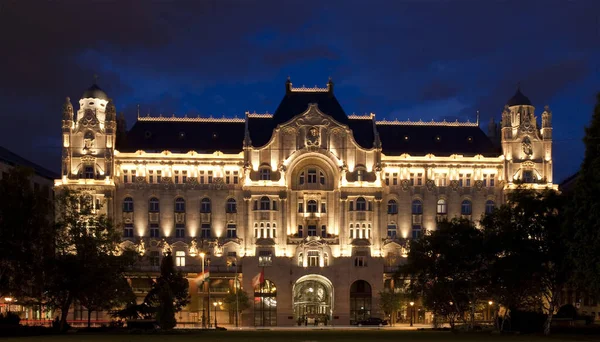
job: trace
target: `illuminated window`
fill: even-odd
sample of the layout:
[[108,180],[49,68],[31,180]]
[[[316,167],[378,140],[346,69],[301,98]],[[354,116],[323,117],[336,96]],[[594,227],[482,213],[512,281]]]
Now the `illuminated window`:
[[447,214],[447,204],[445,200],[443,199],[439,199],[437,203],[437,214],[439,215],[443,215]]
[[494,187],[495,185],[495,174],[483,174],[483,186],[486,187]]
[[200,212],[203,213],[210,213],[211,211],[211,202],[209,198],[204,198],[201,200],[200,207]]
[[307,263],[309,267],[318,267],[319,265],[319,252],[317,251],[308,251],[307,254]]
[[185,265],[185,251],[176,251],[176,266],[179,267],[184,267]]
[[437,173],[436,172],[435,177],[436,186],[440,187],[444,187],[447,186],[447,173]]
[[411,173],[410,176],[410,185],[413,186],[422,186],[423,184],[423,173]]
[[123,212],[133,212],[134,208],[134,203],[132,198],[130,197],[126,197],[123,202]]
[[259,251],[259,258],[258,262],[259,266],[271,266],[272,264],[272,252],[270,251]]
[[471,187],[471,174],[469,173],[460,173],[459,176],[459,186],[462,187]]

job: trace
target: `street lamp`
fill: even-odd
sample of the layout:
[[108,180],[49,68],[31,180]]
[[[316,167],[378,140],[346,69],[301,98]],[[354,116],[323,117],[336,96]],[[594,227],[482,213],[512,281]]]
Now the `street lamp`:
[[414,302],[412,301],[409,303],[411,308],[410,313],[410,327],[414,326],[413,325],[413,314],[414,308],[413,310]]
[[[202,281],[202,325],[204,329],[206,326],[205,306],[204,303],[205,300],[204,295],[204,269],[205,259],[204,259],[206,254],[204,252],[200,252],[199,255],[200,256],[202,261],[201,266],[201,270],[203,278]],[[208,315],[210,316],[210,310],[207,311],[209,311]],[[210,303],[210,298],[209,301]]]
[[216,330],[217,326],[217,315],[216,311],[217,309],[217,305],[221,306],[222,305],[222,301],[216,302],[217,301],[213,302],[214,308],[215,327]]
[[489,304],[488,311],[488,318],[491,320],[493,320],[492,313],[492,309],[493,301],[490,300],[488,303]]

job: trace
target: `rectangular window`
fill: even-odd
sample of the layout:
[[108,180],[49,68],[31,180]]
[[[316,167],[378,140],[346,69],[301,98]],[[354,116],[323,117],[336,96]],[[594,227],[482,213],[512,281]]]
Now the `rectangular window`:
[[319,265],[319,252],[317,251],[308,251],[307,254],[307,259],[308,263],[307,263],[309,267],[318,267]]
[[299,238],[303,237],[303,227],[302,225],[298,225],[298,231],[297,233],[298,237],[301,237]]
[[259,266],[271,266],[272,264],[272,252],[270,251],[259,251]]
[[230,184],[230,171],[226,171],[225,174],[226,172],[225,180],[226,184]]
[[349,211],[353,211],[354,209],[354,203],[353,201],[349,201]]
[[92,166],[85,166],[85,178],[88,179],[94,179],[94,167]]
[[199,171],[199,183],[204,185],[205,181],[204,171]]
[[272,202],[272,210],[274,210],[274,211],[278,210],[277,207],[277,202],[278,201],[274,200]]
[[260,169],[260,180],[271,180],[271,170],[265,167]]
[[415,240],[420,238],[422,233],[422,230],[420,225],[413,225],[412,228],[412,239],[416,239]]
[[185,226],[182,224],[176,224],[175,235],[176,238],[184,238],[185,236]]
[[175,252],[176,260],[176,266],[179,267],[184,267],[185,265],[185,251],[177,251]]
[[367,265],[366,256],[355,256],[355,267],[367,267]]
[[201,225],[201,238],[210,238],[211,236],[211,229],[210,224],[207,224],[205,223]]
[[126,223],[124,227],[124,237],[129,238],[130,238],[134,237],[134,233],[133,224],[129,223]]
[[213,180],[213,171],[208,171],[207,182],[210,184],[212,184]]
[[435,177],[436,186],[440,187],[444,187],[447,186],[447,173],[437,173],[436,172]]
[[159,228],[158,224],[154,223],[150,224],[150,237],[156,238],[160,237]]
[[385,184],[389,186],[390,185],[389,178],[390,180],[390,175],[389,173],[385,173]]
[[123,183],[128,183],[128,172],[129,171],[125,170],[123,172]]
[[160,266],[160,255],[159,251],[151,251],[150,254],[150,265],[153,266]]
[[325,225],[322,225],[321,228],[321,236],[322,238],[326,238],[327,236],[327,230]]
[[154,183],[154,175],[152,170],[151,170],[149,171],[148,172],[148,181],[150,184]]
[[226,234],[227,238],[237,238],[236,229],[236,225],[234,224],[228,224],[227,226],[227,230]]
[[308,169],[307,176],[307,183],[312,184],[317,183],[317,173],[316,169]]
[[459,186],[462,187],[470,187],[471,185],[471,174],[469,173],[460,173],[459,176]]
[[320,173],[320,183],[321,185],[325,185],[325,176],[321,171]]
[[162,178],[162,171],[158,170],[157,173],[157,178],[156,176],[157,183],[160,183]]
[[396,238],[397,234],[397,232],[396,225],[388,225],[387,228],[387,234],[388,238]]
[[321,213],[326,213],[326,204],[325,202],[321,202]]
[[298,213],[303,213],[304,211],[303,207],[303,203],[298,203]]
[[175,171],[174,172],[174,180],[175,184],[179,184],[180,177],[179,175],[179,171],[177,170]]
[[416,185],[418,186],[422,186],[423,184],[423,173],[417,173],[416,180]]
[[187,181],[187,171],[183,171],[182,174],[182,183],[186,183]]
[[393,185],[398,185],[398,173],[393,173]]
[[522,181],[525,183],[533,183],[534,179],[533,175],[533,171],[529,170],[524,170],[522,173]]
[[317,226],[315,225],[308,225],[308,236],[317,236]]
[[239,180],[238,171],[234,171],[233,174],[233,182],[234,184],[238,184],[239,182]]

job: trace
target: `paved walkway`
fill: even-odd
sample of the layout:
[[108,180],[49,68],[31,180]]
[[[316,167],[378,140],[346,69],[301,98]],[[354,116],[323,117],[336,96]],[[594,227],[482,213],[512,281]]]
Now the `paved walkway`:
[[411,328],[409,324],[397,324],[393,326],[385,326],[381,327],[375,326],[363,326],[361,327],[349,325],[327,326],[300,326],[278,327],[240,327],[236,328],[235,326],[227,324],[223,324],[218,326],[223,327],[231,331],[253,331],[258,330],[262,331],[266,330],[279,331],[288,331],[317,330],[415,330],[423,328],[431,328],[432,324],[414,324]]

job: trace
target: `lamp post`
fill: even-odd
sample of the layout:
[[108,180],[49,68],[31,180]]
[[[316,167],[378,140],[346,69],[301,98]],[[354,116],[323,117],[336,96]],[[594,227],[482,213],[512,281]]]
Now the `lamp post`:
[[488,309],[488,318],[491,320],[493,320],[492,313],[492,309],[493,301],[489,301],[488,304],[489,304]]
[[236,328],[238,328],[238,322],[239,306],[239,302],[237,288],[238,283],[237,264],[237,258],[234,259],[235,265],[234,264],[235,270],[235,275],[234,288],[234,292],[236,299],[236,303],[235,320]]
[[[204,279],[203,277],[202,283],[202,324],[203,328],[206,328],[205,312],[204,297]],[[198,254],[201,258],[201,268],[202,274],[204,278],[204,262],[205,254],[206,253],[202,252]]]
[[221,306],[222,305],[222,301],[216,302],[217,301],[213,302],[214,308],[214,314],[215,330],[217,327],[217,314],[216,309],[217,311],[217,305]]
[[414,302],[412,301],[409,303],[411,308],[410,313],[410,327],[414,326],[413,325],[413,320]]

